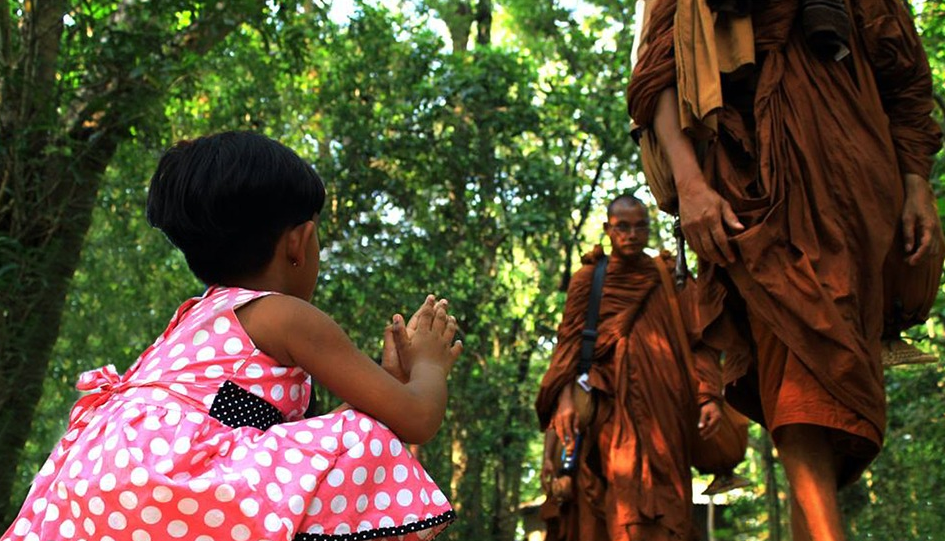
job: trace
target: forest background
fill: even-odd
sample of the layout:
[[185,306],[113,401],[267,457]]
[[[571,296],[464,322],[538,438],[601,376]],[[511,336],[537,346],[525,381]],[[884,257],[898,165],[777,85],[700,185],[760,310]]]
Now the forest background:
[[[532,405],[538,383],[550,357],[564,298],[563,287],[584,252],[601,240],[602,204],[617,193],[634,192],[647,199],[624,102],[633,32],[633,0],[440,0],[341,2],[289,0],[196,2],[185,0],[7,0],[0,9],[0,495],[0,528],[10,524],[35,472],[64,430],[78,373],[111,362],[123,371],[162,329],[181,300],[203,292],[178,253],[143,218],[148,179],[162,150],[178,139],[229,129],[253,129],[282,141],[313,162],[329,187],[329,201],[322,218],[323,270],[314,302],[331,314],[369,354],[378,354],[382,329],[393,313],[411,311],[429,291],[448,297],[466,335],[466,352],[451,376],[449,417],[436,438],[421,450],[422,460],[452,498],[461,518],[445,536],[451,540],[520,540],[520,507],[539,496],[540,438]],[[945,539],[945,369],[940,363],[887,370],[889,426],[885,451],[859,483],[842,495],[853,539]],[[727,523],[715,539],[787,539],[786,483],[767,439],[753,426],[749,456],[739,471],[754,480],[727,508]],[[911,2],[934,72],[938,122],[945,110],[945,1]],[[920,347],[940,356],[945,345],[945,302],[940,298],[927,325],[909,331]],[[652,245],[673,248],[669,217],[655,212]],[[945,159],[940,153],[932,178],[941,210]],[[333,402],[321,392],[322,409]]]

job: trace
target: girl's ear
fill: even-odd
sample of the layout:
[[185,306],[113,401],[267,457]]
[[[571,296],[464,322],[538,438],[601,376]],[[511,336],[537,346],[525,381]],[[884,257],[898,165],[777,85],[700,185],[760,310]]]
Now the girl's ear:
[[293,267],[300,267],[304,266],[306,262],[307,248],[315,231],[315,224],[311,221],[306,221],[287,230],[285,234],[285,255]]

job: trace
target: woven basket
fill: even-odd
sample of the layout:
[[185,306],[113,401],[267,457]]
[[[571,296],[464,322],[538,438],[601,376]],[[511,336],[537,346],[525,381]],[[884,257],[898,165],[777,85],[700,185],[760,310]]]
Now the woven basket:
[[922,351],[913,345],[906,342],[901,339],[883,340],[881,355],[882,363],[884,367],[893,367],[901,365],[920,364],[934,363],[940,361],[937,357],[929,353]]

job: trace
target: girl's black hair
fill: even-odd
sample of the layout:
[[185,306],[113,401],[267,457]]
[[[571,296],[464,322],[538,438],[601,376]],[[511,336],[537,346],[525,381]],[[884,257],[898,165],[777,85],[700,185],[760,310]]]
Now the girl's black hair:
[[310,220],[322,210],[326,196],[324,185],[314,169],[293,151],[280,143],[261,135],[249,132],[225,132],[188,141],[178,142],[163,155],[151,180],[147,204],[147,219],[151,225],[162,230],[171,242],[182,251],[192,272],[207,285],[248,277],[264,269],[273,256],[278,239],[286,229]]

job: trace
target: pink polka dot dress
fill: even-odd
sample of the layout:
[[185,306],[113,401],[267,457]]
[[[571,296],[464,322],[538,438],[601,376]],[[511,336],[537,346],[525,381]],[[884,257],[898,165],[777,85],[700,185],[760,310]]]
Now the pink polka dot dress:
[[156,541],[175,540],[212,541],[291,541],[392,539],[421,540],[434,538],[455,516],[449,502],[419,463],[386,426],[361,412],[350,410],[304,419],[310,388],[307,374],[301,369],[284,367],[255,347],[237,320],[234,309],[267,293],[231,288],[211,288],[203,297],[189,300],[181,307],[162,336],[120,377],[112,365],[82,374],[77,387],[87,392],[72,409],[68,431],[37,475],[23,508],[0,541],[84,540],[89,541]]

